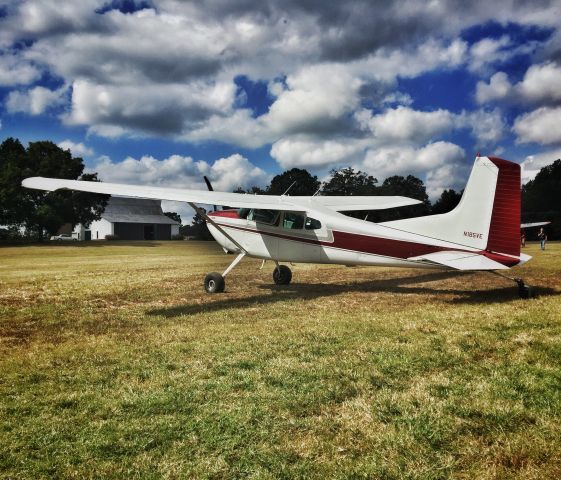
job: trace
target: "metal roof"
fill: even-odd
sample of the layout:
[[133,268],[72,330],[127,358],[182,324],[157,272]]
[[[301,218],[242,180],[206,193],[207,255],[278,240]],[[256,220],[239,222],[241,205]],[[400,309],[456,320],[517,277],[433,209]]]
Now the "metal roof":
[[138,223],[161,224],[167,224],[174,225],[179,223],[163,214],[161,206],[161,201],[157,200],[131,198],[111,197],[108,202],[104,212],[101,217],[106,220],[113,223]]

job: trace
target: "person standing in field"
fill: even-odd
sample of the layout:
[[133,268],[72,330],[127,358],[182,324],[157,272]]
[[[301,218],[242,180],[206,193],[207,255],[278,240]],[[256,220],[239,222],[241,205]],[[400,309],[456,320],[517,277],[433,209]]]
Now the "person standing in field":
[[538,234],[538,239],[540,240],[541,250],[545,250],[545,245],[547,240],[547,236],[542,226]]

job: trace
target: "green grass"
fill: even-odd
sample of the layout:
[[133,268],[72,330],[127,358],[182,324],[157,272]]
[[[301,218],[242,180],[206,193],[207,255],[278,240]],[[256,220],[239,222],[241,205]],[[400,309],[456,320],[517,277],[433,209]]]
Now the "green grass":
[[227,278],[226,293],[209,297],[202,289],[202,279],[208,271],[222,271],[232,259],[211,243],[181,242],[124,244],[114,243],[0,248],[0,477],[7,478],[460,478],[513,478],[536,479],[561,478],[561,244],[550,243],[544,253],[533,244],[524,250],[535,258],[513,274],[538,287],[538,298],[520,301],[514,284],[486,273],[455,274],[442,271],[300,265],[293,267],[293,284],[285,288],[272,285],[270,262],[260,272],[258,260],[244,260]]

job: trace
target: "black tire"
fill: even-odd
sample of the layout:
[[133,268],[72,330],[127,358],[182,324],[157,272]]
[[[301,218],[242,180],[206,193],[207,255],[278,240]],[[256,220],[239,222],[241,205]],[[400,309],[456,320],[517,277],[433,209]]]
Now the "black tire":
[[208,293],[220,293],[224,291],[225,287],[225,281],[224,277],[220,274],[215,272],[211,272],[205,277],[204,284],[205,291]]
[[289,267],[285,265],[279,265],[274,269],[273,274],[273,279],[276,285],[288,285],[291,281],[292,277],[292,273]]
[[519,297],[523,299],[527,299],[532,298],[535,296],[534,290],[531,286],[523,284],[524,285],[519,285]]

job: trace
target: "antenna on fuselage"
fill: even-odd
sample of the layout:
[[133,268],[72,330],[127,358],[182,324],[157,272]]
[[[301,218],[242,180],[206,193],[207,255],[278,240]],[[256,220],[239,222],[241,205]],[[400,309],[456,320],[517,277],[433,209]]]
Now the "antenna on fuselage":
[[292,182],[292,183],[281,196],[283,196],[287,195],[287,194],[292,187],[297,183],[296,180]]

